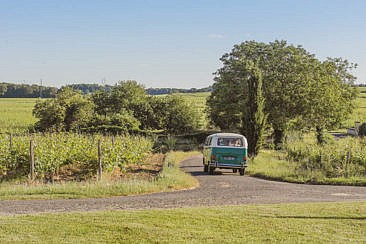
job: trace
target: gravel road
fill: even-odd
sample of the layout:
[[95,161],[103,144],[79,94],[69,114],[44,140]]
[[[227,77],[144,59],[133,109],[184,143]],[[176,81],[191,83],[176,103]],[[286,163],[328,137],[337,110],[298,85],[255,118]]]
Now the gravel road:
[[165,208],[175,208],[193,206],[203,206],[226,205],[280,203],[307,202],[331,202],[354,201],[366,201],[366,187],[311,185],[295,184],[270,181],[234,174],[229,170],[217,170],[216,175],[208,175],[203,173],[202,160],[201,156],[196,156],[182,162],[182,169],[196,177],[201,185],[196,189],[164,193],[157,193],[144,195],[91,199],[44,200],[8,200],[0,201],[0,215],[30,214],[35,213],[107,210],[136,209]]

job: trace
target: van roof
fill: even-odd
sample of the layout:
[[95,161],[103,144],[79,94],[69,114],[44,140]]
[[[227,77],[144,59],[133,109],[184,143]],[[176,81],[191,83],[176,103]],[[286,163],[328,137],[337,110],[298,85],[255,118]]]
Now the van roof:
[[210,136],[226,137],[244,137],[243,135],[234,133],[217,133]]

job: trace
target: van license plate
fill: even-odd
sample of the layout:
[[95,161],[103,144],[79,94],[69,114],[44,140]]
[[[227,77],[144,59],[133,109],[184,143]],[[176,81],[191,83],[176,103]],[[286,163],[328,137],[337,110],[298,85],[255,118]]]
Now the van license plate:
[[224,160],[235,160],[235,157],[224,157]]

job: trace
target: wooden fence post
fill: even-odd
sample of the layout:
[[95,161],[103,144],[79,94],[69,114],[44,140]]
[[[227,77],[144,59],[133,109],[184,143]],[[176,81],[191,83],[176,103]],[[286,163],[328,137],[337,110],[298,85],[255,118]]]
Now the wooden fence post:
[[99,138],[98,143],[98,180],[101,180],[102,178],[102,152],[101,145],[101,141]]
[[12,150],[13,142],[13,137],[12,133],[10,133],[9,140],[9,150],[11,151]]
[[112,145],[114,148],[115,144],[115,137],[116,136],[112,135]]
[[35,169],[35,165],[34,158],[35,160],[34,153],[34,141],[32,140],[30,140],[30,177],[32,181],[33,181],[35,177],[34,178],[35,174],[34,176]]

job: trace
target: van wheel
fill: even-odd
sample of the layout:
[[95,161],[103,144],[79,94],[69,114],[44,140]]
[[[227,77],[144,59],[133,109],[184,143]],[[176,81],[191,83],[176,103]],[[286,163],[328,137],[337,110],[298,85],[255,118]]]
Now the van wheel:
[[205,164],[204,167],[204,172],[207,173],[208,171],[208,165]]
[[209,175],[213,175],[214,173],[215,168],[213,167],[208,167],[209,173]]
[[239,169],[239,173],[242,177],[244,175],[245,171],[245,169],[243,168],[241,169]]
[[237,173],[237,169],[232,169],[233,173]]

